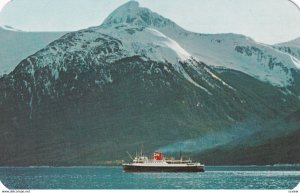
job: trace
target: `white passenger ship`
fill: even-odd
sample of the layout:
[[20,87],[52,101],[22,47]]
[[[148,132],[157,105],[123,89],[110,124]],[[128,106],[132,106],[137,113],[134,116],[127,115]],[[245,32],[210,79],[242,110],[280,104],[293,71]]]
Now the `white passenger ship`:
[[123,168],[125,172],[204,172],[204,164],[202,164],[198,162],[192,162],[192,160],[184,160],[181,158],[178,160],[172,159],[167,157],[165,158],[161,152],[154,152],[153,157],[153,159],[149,159],[149,158],[141,154],[140,156],[136,156],[131,163],[129,163],[123,164]]

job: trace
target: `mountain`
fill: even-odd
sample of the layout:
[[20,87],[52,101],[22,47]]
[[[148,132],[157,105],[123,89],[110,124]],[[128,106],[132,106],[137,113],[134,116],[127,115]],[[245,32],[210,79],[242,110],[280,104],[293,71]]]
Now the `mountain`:
[[290,41],[277,44],[275,45],[282,46],[288,46],[299,47],[300,45],[300,37],[297,38]]
[[173,22],[153,12],[146,8],[140,8],[138,2],[131,2],[130,6],[126,5],[122,6],[114,11],[103,23],[102,25],[108,25],[126,23],[132,24],[143,27],[148,26],[157,30],[176,41],[188,52],[195,57],[211,66],[219,67],[223,67],[240,71],[250,75],[263,81],[268,82],[276,86],[283,87],[290,87],[295,84],[294,72],[299,72],[300,62],[297,58],[273,48],[272,46],[256,42],[250,38],[242,35],[232,34],[202,34],[190,32],[182,28]]
[[23,59],[41,49],[51,42],[65,34],[67,32],[25,32],[14,28],[9,26],[2,26],[0,29],[0,69],[0,76],[10,73],[17,65]]
[[286,42],[274,45],[273,47],[281,51],[293,56],[299,60],[300,60],[300,37],[298,38],[297,38],[288,42]]
[[[147,153],[185,140],[196,139],[207,142],[205,148],[199,147],[195,143],[193,152],[195,156],[207,151],[219,144],[230,148],[239,139],[255,139],[255,144],[259,144],[266,139],[272,140],[286,133],[291,135],[295,128],[284,129],[286,125],[274,129],[272,136],[267,134],[272,123],[290,115],[300,109],[300,101],[295,95],[284,92],[282,88],[295,80],[284,82],[290,75],[290,70],[295,67],[285,55],[276,55],[282,64],[274,65],[274,73],[283,84],[279,86],[273,78],[261,78],[229,67],[217,68],[198,57],[185,42],[191,41],[186,34],[176,33],[184,30],[171,21],[145,8],[140,8],[137,2],[130,1],[117,9],[99,26],[65,34],[34,54],[22,60],[12,72],[0,78],[0,148],[0,165],[96,165],[108,160],[125,159],[127,150],[133,152],[143,143]],[[287,67],[286,78],[278,69]],[[262,65],[261,69],[271,73],[271,69]],[[249,162],[256,163],[259,157],[253,157]],[[212,137],[217,142],[210,143]],[[268,54],[274,53],[271,47]],[[222,160],[220,156],[212,158]],[[261,138],[255,137],[259,135],[266,136]],[[195,38],[195,48],[198,43]],[[214,161],[207,159],[207,163]]]

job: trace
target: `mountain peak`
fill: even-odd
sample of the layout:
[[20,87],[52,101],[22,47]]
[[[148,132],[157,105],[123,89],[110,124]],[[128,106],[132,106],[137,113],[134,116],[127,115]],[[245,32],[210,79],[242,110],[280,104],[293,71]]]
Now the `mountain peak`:
[[128,24],[135,25],[143,27],[150,27],[148,26],[157,27],[164,27],[171,24],[171,25],[175,25],[175,23],[170,20],[165,18],[149,9],[141,7],[137,1],[130,1],[122,5],[112,12],[105,20],[102,25],[109,25],[126,23]]
[[138,8],[139,6],[139,2],[135,1],[130,1],[126,3],[121,6],[121,7],[132,8],[130,9],[134,8]]

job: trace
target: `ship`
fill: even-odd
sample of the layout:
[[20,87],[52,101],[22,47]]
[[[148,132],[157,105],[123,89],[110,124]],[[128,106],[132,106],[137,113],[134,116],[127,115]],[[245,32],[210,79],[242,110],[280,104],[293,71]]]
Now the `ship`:
[[122,164],[124,172],[204,172],[204,165],[199,162],[194,162],[190,159],[184,161],[180,155],[180,159],[176,159],[168,157],[164,157],[163,153],[157,151],[153,153],[153,157],[149,159],[148,157],[143,155],[144,154],[136,155],[134,159],[129,153],[128,153],[132,160],[132,162],[123,164]]

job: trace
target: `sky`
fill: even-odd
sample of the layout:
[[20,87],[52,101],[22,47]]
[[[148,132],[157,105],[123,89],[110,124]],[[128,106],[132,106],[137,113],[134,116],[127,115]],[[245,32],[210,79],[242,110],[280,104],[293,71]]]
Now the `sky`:
[[[259,42],[271,44],[288,41],[295,38],[300,37],[300,9],[288,0],[187,0],[137,0],[142,7],[146,7],[172,20],[182,27],[190,31],[202,33],[232,33],[243,34],[250,37]],[[87,28],[87,27],[100,25],[105,18],[115,9],[129,0],[12,0],[0,0],[0,26],[6,25],[26,31],[72,31]],[[298,0],[292,0],[297,3]]]

